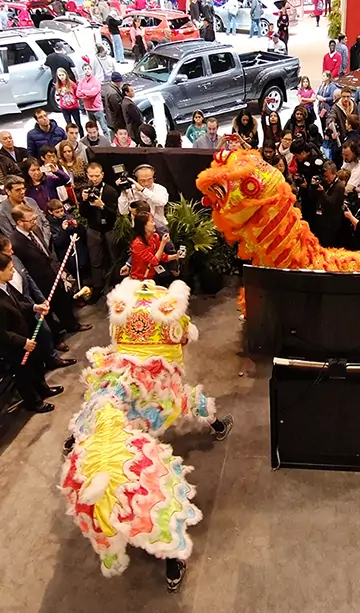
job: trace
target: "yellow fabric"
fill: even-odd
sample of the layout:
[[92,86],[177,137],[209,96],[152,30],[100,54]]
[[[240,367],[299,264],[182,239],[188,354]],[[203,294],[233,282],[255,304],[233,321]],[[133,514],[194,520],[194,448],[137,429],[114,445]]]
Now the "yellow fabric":
[[130,343],[121,343],[116,345],[116,352],[134,356],[144,361],[152,357],[159,357],[164,359],[171,363],[175,362],[183,366],[183,352],[182,345],[164,345],[160,344],[156,345],[151,344],[145,345],[137,345]]
[[119,503],[115,493],[117,487],[129,482],[123,471],[124,464],[136,456],[127,450],[126,442],[132,435],[124,431],[125,421],[124,413],[108,403],[102,410],[97,412],[95,431],[82,445],[86,451],[86,456],[82,465],[82,472],[86,479],[84,487],[89,487],[93,478],[100,473],[106,473],[109,478],[109,482],[101,498],[94,505],[94,517],[102,531],[108,537],[114,536],[116,532],[111,523],[110,517],[115,505]]

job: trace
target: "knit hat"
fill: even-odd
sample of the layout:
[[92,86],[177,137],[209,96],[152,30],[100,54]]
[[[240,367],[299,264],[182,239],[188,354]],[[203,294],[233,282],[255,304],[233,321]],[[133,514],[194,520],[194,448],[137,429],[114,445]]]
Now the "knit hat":
[[111,81],[115,83],[120,83],[124,80],[123,79],[122,75],[118,72],[113,72],[111,76]]

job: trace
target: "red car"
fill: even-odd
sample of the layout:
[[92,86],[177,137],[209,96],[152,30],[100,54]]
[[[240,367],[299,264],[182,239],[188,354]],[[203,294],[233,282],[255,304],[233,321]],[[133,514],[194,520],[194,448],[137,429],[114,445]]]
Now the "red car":
[[51,20],[57,15],[46,0],[30,0],[23,2],[11,2],[6,5],[8,13],[8,28],[17,27],[23,28],[30,27],[38,27],[40,22],[44,20]]
[[[141,19],[141,25],[145,30],[145,38],[147,42],[151,41],[158,42],[162,41],[167,38],[172,42],[180,41],[190,39],[199,38],[199,31],[190,20],[190,17],[181,12],[173,10],[146,10],[142,11],[134,11],[128,14],[123,20],[123,22],[119,29],[124,49],[130,51],[132,48],[130,37],[130,30],[134,17]],[[111,38],[106,25],[101,28],[101,34],[104,46],[113,56],[113,48]]]

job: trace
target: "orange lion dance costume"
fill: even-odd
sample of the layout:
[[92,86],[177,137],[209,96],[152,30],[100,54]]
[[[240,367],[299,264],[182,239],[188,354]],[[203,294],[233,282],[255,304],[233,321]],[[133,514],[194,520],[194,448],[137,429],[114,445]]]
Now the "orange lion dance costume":
[[343,272],[360,272],[360,253],[339,249],[329,249],[323,248],[302,217],[300,210],[294,207],[295,197],[279,170],[265,162],[256,150],[230,152],[222,150],[216,153],[210,168],[200,173],[197,180],[197,187],[204,193],[203,206],[212,206],[214,222],[229,242],[239,241],[238,257],[242,259],[251,259],[254,265],[267,267],[297,269],[307,269]]

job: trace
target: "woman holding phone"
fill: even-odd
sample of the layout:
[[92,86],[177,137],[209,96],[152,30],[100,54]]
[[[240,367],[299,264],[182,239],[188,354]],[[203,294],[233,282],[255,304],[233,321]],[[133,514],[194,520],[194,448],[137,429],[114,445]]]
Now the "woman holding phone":
[[141,212],[135,215],[134,222],[134,233],[135,237],[130,246],[132,259],[131,271],[130,276],[135,279],[142,280],[147,278],[152,280],[157,272],[159,274],[164,270],[159,262],[169,262],[180,259],[179,252],[171,255],[164,253],[165,246],[170,240],[169,234],[164,234],[161,240],[155,230],[155,223],[152,215],[147,212]]

